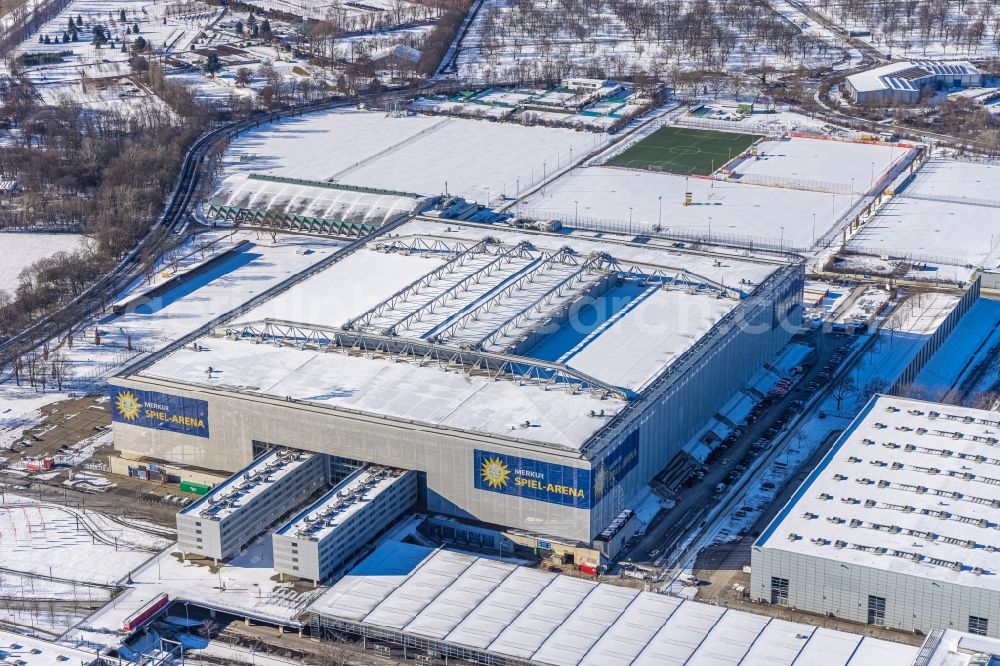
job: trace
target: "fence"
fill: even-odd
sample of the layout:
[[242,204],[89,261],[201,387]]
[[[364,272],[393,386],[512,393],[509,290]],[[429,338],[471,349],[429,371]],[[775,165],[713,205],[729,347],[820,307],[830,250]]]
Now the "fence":
[[959,302],[922,347],[894,383],[888,393],[892,395],[902,395],[907,387],[913,383],[926,364],[954,330],[963,317],[980,297],[981,281],[977,278],[970,286]]
[[832,181],[823,181],[762,174],[741,173],[743,174],[715,174],[714,179],[729,182],[737,182],[745,184],[801,190],[847,195],[853,194],[853,186],[849,183],[840,183]]
[[966,258],[952,256],[915,253],[908,249],[873,247],[868,247],[852,244],[842,253],[846,256],[863,256],[884,257],[890,260],[905,261],[912,263],[957,266],[971,266]]
[[252,180],[272,182],[307,187],[313,187],[349,191],[377,195],[407,197],[416,199],[423,198],[424,195],[416,193],[386,189],[329,182],[252,173],[248,176],[248,180]]
[[974,198],[952,195],[928,195],[905,192],[898,195],[899,197],[911,199],[940,202],[968,205],[985,207],[1000,208],[1000,200],[994,200]]
[[741,121],[728,121],[690,116],[682,116],[677,121],[678,125],[695,128],[731,132],[760,134],[771,140],[781,139],[792,128],[773,121],[768,123],[749,123]]
[[518,215],[522,218],[536,220],[557,219],[569,226],[578,229],[632,235],[640,235],[695,244],[703,243],[729,246],[751,250],[786,252],[803,252],[809,249],[791,245],[778,238],[756,235],[713,232],[701,227],[670,226],[657,229],[657,224],[644,220],[629,220],[597,217],[577,214],[573,211],[550,209],[526,209]]

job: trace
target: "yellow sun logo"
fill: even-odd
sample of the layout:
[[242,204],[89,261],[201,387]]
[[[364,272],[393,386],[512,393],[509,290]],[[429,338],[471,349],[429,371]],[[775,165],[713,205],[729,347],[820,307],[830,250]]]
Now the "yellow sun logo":
[[481,479],[491,488],[502,488],[506,486],[508,482],[510,474],[509,467],[498,457],[494,458],[487,458],[482,462],[481,469]]
[[116,409],[123,418],[130,421],[137,419],[139,415],[141,405],[138,398],[131,392],[127,391],[118,393],[116,400]]

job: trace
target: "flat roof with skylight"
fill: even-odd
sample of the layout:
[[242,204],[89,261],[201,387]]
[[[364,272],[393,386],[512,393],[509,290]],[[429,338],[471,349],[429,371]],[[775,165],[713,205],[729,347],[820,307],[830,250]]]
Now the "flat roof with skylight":
[[253,499],[266,492],[275,483],[293,472],[314,457],[314,454],[291,449],[278,448],[271,451],[257,459],[250,465],[213,488],[199,500],[183,508],[178,514],[203,517],[213,520],[222,521],[235,514],[251,503]]
[[887,396],[875,397],[855,423],[846,431],[756,543],[755,547],[831,559],[848,566],[852,564],[971,587],[1000,590],[1000,537],[997,532],[1000,503],[1000,413]]

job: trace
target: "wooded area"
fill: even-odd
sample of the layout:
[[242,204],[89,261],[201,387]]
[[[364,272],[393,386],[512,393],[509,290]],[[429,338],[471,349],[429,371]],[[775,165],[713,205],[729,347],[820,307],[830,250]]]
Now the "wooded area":
[[211,115],[185,87],[167,82],[160,65],[137,56],[134,62],[135,77],[168,104],[169,109],[152,99],[148,105],[127,112],[85,110],[70,100],[55,106],[41,106],[12,62],[13,76],[0,93],[0,113],[19,130],[0,146],[0,179],[18,181],[21,191],[15,202],[0,208],[0,227],[74,226],[93,239],[88,249],[72,253],[59,253],[31,265],[20,274],[16,290],[11,295],[0,291],[0,337],[14,333],[80,293],[90,282],[109,269],[145,236],[161,211],[187,148],[211,124]]

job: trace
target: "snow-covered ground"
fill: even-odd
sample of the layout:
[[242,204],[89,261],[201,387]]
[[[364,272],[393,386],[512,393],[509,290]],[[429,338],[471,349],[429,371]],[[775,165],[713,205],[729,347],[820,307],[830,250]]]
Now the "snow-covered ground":
[[[19,55],[35,53],[64,54],[64,63],[28,67],[28,78],[43,87],[54,82],[77,84],[63,91],[71,95],[78,90],[82,101],[86,101],[87,92],[80,82],[86,76],[91,86],[95,85],[92,79],[129,75],[129,54],[120,48],[123,41],[130,42],[141,36],[159,53],[185,52],[201,31],[215,21],[222,10],[195,2],[183,6],[168,3],[144,2],[137,3],[120,0],[74,0],[55,18],[43,25],[39,32],[20,45],[17,51]],[[98,25],[107,28],[114,43],[97,48],[92,44],[93,28]],[[82,18],[82,25],[78,27],[78,41],[62,43],[63,35],[69,28],[69,19]],[[139,26],[139,35],[127,34],[127,28]],[[51,44],[38,43],[39,37],[50,37]],[[122,23],[120,13],[124,9],[127,20]]]
[[29,498],[8,494],[0,506],[0,551],[4,568],[36,575],[33,579],[16,580],[5,572],[3,587],[29,585],[34,596],[99,599],[107,596],[104,590],[75,589],[71,584],[51,581],[36,576],[52,577],[85,583],[113,584],[125,577],[127,573],[149,559],[156,550],[164,548],[168,542],[156,536],[115,523],[98,513],[49,504],[40,504]]
[[[526,198],[521,208],[524,216],[561,219],[572,225],[578,211],[581,223],[591,219],[614,221],[624,228],[631,218],[637,233],[659,222],[666,233],[696,234],[721,239],[753,237],[757,242],[784,243],[786,247],[806,248],[854,204],[854,197],[778,187],[750,185],[679,176],[670,174],[608,167],[587,167],[574,171]],[[685,190],[693,193],[693,205],[684,206]],[[813,230],[813,214],[816,221],[814,237]],[[662,196],[662,216],[659,207]]]
[[733,168],[733,176],[743,182],[768,184],[772,182],[788,186],[819,191],[842,192],[863,192],[898,160],[904,156],[907,150],[891,144],[871,144],[815,139],[794,138],[780,141],[764,141],[758,145],[758,156],[745,159]]
[[[344,244],[341,240],[280,234],[273,244],[269,237],[248,231],[234,232],[216,230],[202,235],[179,251],[188,257],[181,262],[195,263],[203,258],[200,252],[190,254],[192,250],[217,239],[223,245],[249,239],[251,244],[225,261],[164,295],[144,311],[105,318],[99,324],[87,323],[74,337],[72,348],[64,343],[51,351],[65,354],[71,362],[75,378],[65,384],[62,391],[38,392],[23,381],[20,387],[10,380],[0,382],[0,446],[7,446],[38,421],[38,410],[43,406],[75,394],[102,390],[106,378],[140,353],[161,348],[260,293],[326,257]],[[146,289],[145,281],[141,280],[127,291],[134,293]],[[95,344],[94,336],[95,328],[101,332],[100,345]],[[165,260],[158,270],[168,269],[172,260]],[[133,350],[126,349],[130,341]]]
[[204,607],[219,609],[237,615],[296,625],[299,616],[308,604],[328,588],[321,587],[300,592],[290,583],[278,582],[273,566],[271,536],[270,532],[247,547],[241,554],[224,565],[217,571],[203,563],[183,561],[168,548],[131,574],[132,584],[110,604],[94,614],[63,637],[61,642],[72,645],[85,642],[116,646],[122,638],[118,631],[128,617],[147,606],[164,592],[173,600],[186,600]]
[[64,251],[71,252],[82,248],[82,236],[71,234],[0,232],[0,289],[13,293],[18,283],[18,276],[22,270],[35,261],[51,256],[57,252]]
[[1000,267],[1000,227],[997,223],[1000,207],[973,205],[913,198],[905,195],[894,197],[875,217],[867,222],[848,242],[849,249],[876,255],[887,255],[893,258],[908,258],[927,263],[960,266],[968,264],[990,268]]
[[902,196],[927,197],[955,197],[967,199],[992,201],[1000,205],[1000,194],[997,190],[997,185],[1000,181],[1000,161],[980,162],[935,158],[931,158],[923,165],[915,178],[903,192]]
[[[871,31],[870,35],[858,37],[896,59],[915,58],[959,59],[995,57],[1000,50],[996,40],[997,25],[993,18],[995,7],[990,0],[969,0],[936,4],[925,13],[929,20],[925,23],[918,5],[912,5],[912,9],[905,3],[892,3],[890,11],[884,13],[885,21],[875,19],[879,14],[871,4],[853,4],[834,2],[830,0],[805,0],[804,4],[808,4],[845,29],[855,31]],[[859,11],[870,15],[870,19],[863,18]],[[940,25],[944,27],[944,34],[939,29]],[[925,32],[923,25],[930,25]]]
[[1000,301],[980,298],[962,319],[953,333],[931,359],[915,380],[914,385],[927,393],[928,399],[935,399],[960,386],[969,398],[982,391],[993,391],[1000,382],[1000,357],[996,353],[1000,348]]
[[[693,30],[705,32],[714,29],[725,36],[705,49],[694,48],[679,37],[680,29],[653,9],[645,15],[624,9],[616,14],[614,5],[584,5],[582,10],[569,12],[577,3],[552,4],[541,0],[517,3],[510,0],[485,0],[461,45],[456,64],[459,76],[480,79],[518,76],[522,79],[541,78],[549,67],[568,75],[621,77],[633,70],[704,68],[714,70],[747,70],[765,63],[771,66],[812,67],[835,64],[843,58],[841,50],[823,33],[803,30],[776,17],[776,24],[789,32],[772,44],[764,43],[759,33],[751,37],[736,22],[717,15],[710,20],[715,26],[699,25]],[[718,4],[706,2],[710,14],[718,9]],[[753,15],[762,18],[771,11],[765,9]],[[639,18],[625,19],[630,14]]]
[[504,194],[514,197],[520,184],[522,191],[539,179],[605,143],[605,135],[568,130],[419,115],[391,118],[380,112],[337,111],[284,120],[246,133],[232,143],[226,157],[227,186],[233,188],[250,173],[316,180],[330,180],[351,185],[381,188],[431,195],[447,192],[484,203]]

